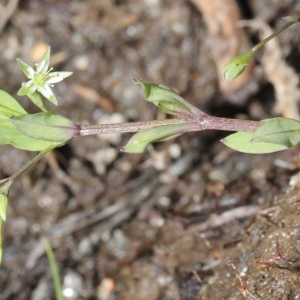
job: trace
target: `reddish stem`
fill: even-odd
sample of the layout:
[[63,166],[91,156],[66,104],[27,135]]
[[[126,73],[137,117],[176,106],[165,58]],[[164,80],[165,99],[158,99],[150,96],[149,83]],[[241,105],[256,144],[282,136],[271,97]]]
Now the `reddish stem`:
[[232,131],[249,132],[253,132],[257,130],[261,126],[261,122],[257,121],[235,119],[225,118],[210,116],[206,114],[199,109],[194,115],[195,116],[193,124],[195,128],[194,131],[207,130],[215,130]]
[[159,120],[139,122],[132,122],[112,124],[86,125],[78,125],[79,129],[78,136],[82,136],[100,134],[122,133],[131,132],[138,132],[149,129],[161,126],[172,125],[183,123],[191,123],[190,131],[214,130],[235,131],[249,132],[253,132],[261,126],[261,122],[257,121],[223,118],[210,116],[199,110],[195,109],[192,116],[184,118],[174,119]]
[[137,132],[149,129],[160,126],[191,122],[191,119],[167,119],[165,120],[159,120],[139,122],[132,122],[122,123],[110,124],[88,125],[78,125],[79,129],[79,136],[93,135],[98,134],[124,133],[129,132]]

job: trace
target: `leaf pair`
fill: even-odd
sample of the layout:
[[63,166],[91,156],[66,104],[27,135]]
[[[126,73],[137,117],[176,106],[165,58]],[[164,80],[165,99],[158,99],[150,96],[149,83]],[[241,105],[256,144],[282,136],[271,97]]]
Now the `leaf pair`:
[[154,128],[141,131],[135,134],[121,150],[128,153],[142,153],[149,144],[167,140],[178,136],[185,132],[192,130],[193,115],[197,109],[186,101],[173,90],[163,85],[146,83],[140,80],[134,80],[135,83],[142,86],[144,90],[146,100],[156,105],[162,112],[180,117],[177,119],[172,119],[173,123],[159,126],[154,126]]
[[77,134],[78,130],[76,125],[66,118],[50,112],[35,114],[27,114],[26,112],[16,100],[4,91],[0,90],[0,145],[9,144],[17,148],[30,151],[41,151],[53,145],[53,148],[58,146],[58,145],[66,142],[72,138]]
[[259,154],[270,153],[279,151],[287,149],[296,145],[300,143],[300,122],[296,120],[292,119],[284,118],[274,118],[261,121],[262,125],[254,132],[238,132],[231,135],[222,140],[224,144],[233,149],[241,152],[253,154]]

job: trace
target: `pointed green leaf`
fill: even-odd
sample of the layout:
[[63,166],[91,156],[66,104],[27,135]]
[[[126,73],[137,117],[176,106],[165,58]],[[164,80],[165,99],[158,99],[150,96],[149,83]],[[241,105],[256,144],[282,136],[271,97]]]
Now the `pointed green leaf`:
[[253,140],[254,132],[238,132],[233,134],[232,134],[223,139],[222,142],[227,146],[235,150],[246,153],[255,154],[259,154],[270,153],[279,151],[287,149],[287,147],[282,145],[275,144],[263,142],[253,142]]
[[189,131],[191,125],[188,123],[179,123],[181,124],[165,125],[146,130],[136,133],[128,142],[124,147],[122,151],[129,153],[142,153],[149,144],[151,143],[163,141],[176,137],[185,132]]
[[61,143],[64,143],[68,141],[78,134],[78,126],[76,125],[70,120],[62,116],[56,114],[52,112],[45,112],[41,113],[21,115],[16,117],[12,117],[11,121],[16,127],[20,132],[27,136],[37,140],[49,141]]
[[15,116],[23,114],[26,114],[26,112],[18,102],[11,96],[7,93],[1,90],[0,91],[0,120],[3,119],[9,119],[11,115]]
[[257,131],[254,134],[252,140],[254,142],[263,142],[276,144],[284,146],[287,148],[297,145],[300,141],[300,122],[296,120],[292,119],[284,118],[279,117],[279,118],[268,119],[263,121],[263,125],[259,127]]
[[9,144],[15,147],[16,148],[29,151],[41,151],[47,148],[54,143],[52,143],[52,142],[34,139],[27,136],[18,131],[17,129],[12,123],[10,119],[4,120],[0,120],[0,145]]
[[134,80],[134,83],[143,87],[145,95],[145,99],[153,103],[161,109],[161,110],[170,114],[184,116],[190,116],[193,112],[196,109],[174,91],[166,86],[158,84],[154,84],[146,83],[141,80]]

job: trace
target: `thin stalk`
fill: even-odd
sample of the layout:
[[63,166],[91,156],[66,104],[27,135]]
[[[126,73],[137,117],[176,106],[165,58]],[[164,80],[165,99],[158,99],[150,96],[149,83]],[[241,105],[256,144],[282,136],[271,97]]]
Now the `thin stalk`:
[[13,181],[14,180],[18,177],[24,172],[32,165],[38,161],[43,157],[49,152],[58,146],[58,144],[55,144],[55,146],[51,146],[42,151],[32,159],[19,169],[13,174],[9,177],[9,180]]
[[199,109],[194,115],[193,126],[193,131],[210,130],[234,131],[249,132],[253,132],[257,130],[262,124],[262,123],[258,121],[248,120],[244,120],[227,118],[217,117],[211,116],[206,114]]
[[161,126],[178,124],[185,123],[189,123],[193,125],[190,131],[215,130],[232,131],[253,132],[261,126],[261,122],[258,121],[223,118],[210,116],[206,114],[201,111],[198,111],[197,116],[189,117],[191,118],[175,119],[159,120],[140,122],[134,122],[111,124],[89,125],[79,125],[79,132],[78,136],[82,136],[102,134],[121,133],[138,132],[149,129]]
[[224,118],[209,116],[209,125],[207,129],[216,130],[230,131],[249,132],[253,132],[257,130],[262,124],[261,122],[257,121],[236,119]]
[[47,238],[43,236],[42,235],[41,240],[42,242],[46,251],[47,256],[50,266],[54,284],[56,299],[57,300],[61,300],[65,299],[63,297],[61,281],[59,270],[53,251],[49,242]]
[[269,41],[286,29],[290,26],[300,21],[300,18],[298,17],[292,18],[294,17],[287,17],[289,21],[284,25],[281,27],[268,37],[262,41],[258,44],[254,46],[251,50],[254,52],[258,51],[260,49]]
[[79,133],[78,136],[94,135],[98,134],[102,134],[121,133],[137,132],[157,127],[166,125],[170,125],[184,123],[191,122],[192,118],[185,118],[181,119],[173,119],[159,120],[139,122],[132,122],[112,124],[87,125],[78,125],[79,129]]

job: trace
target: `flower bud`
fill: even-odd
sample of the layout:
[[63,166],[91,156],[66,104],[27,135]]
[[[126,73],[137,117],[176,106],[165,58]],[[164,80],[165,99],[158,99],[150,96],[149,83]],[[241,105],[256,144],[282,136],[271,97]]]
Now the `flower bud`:
[[239,75],[243,73],[250,60],[254,53],[254,51],[250,50],[240,55],[235,57],[227,63],[223,69],[222,74],[223,72],[223,79],[228,80],[226,81],[230,82],[236,79]]

